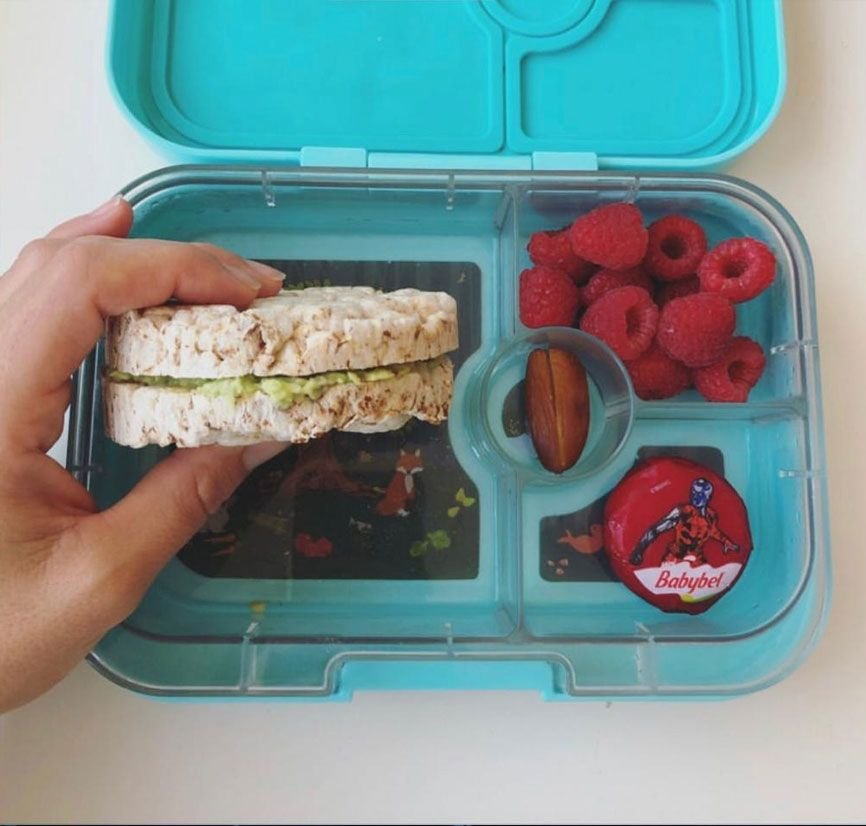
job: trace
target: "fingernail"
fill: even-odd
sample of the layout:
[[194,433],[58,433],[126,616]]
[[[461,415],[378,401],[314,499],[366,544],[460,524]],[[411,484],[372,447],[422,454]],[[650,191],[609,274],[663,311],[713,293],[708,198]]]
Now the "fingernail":
[[266,442],[249,446],[244,449],[242,457],[242,461],[248,472],[253,470],[283,452],[289,445],[289,443],[279,442]]
[[228,271],[234,278],[245,286],[253,289],[257,291],[261,288],[261,281],[244,268],[241,267],[227,266]]
[[109,213],[114,210],[123,199],[121,195],[116,195],[95,209],[91,211],[90,216],[100,216]]
[[278,270],[262,263],[254,261],[250,261],[249,263],[258,276],[272,282],[277,282],[282,283],[284,279],[284,274]]

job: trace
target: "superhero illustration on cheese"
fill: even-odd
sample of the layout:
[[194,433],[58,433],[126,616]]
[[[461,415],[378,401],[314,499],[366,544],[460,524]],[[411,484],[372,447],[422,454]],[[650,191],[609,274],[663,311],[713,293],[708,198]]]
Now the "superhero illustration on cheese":
[[718,514],[709,504],[714,488],[706,478],[697,478],[692,483],[688,502],[675,507],[662,519],[645,532],[635,547],[629,559],[632,565],[637,566],[642,563],[645,550],[659,535],[674,530],[673,540],[668,544],[666,555],[661,559],[662,564],[683,561],[694,567],[707,563],[702,550],[709,539],[721,542],[725,553],[738,552],[739,546],[724,534],[718,527]]

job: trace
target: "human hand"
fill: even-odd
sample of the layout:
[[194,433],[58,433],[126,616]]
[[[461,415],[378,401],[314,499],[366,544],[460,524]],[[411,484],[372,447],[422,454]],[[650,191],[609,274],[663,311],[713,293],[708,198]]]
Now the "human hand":
[[73,219],[26,247],[0,282],[0,586],[0,712],[19,706],[47,690],[83,659],[104,633],[130,615],[160,569],[230,495],[251,469],[277,454],[285,445],[271,443],[242,448],[210,447],[175,451],[146,475],[131,493],[111,508],[100,513],[88,492],[46,453],[61,435],[71,390],[71,376],[103,333],[105,318],[132,309],[161,304],[173,296],[187,303],[223,303],[245,308],[256,297],[278,293],[282,277],[277,271],[209,245],[126,239],[133,219],[129,205],[118,197],[91,214]]

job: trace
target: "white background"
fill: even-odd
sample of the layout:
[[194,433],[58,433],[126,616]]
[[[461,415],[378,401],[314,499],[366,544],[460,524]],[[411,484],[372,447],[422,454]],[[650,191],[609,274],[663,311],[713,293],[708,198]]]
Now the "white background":
[[[787,206],[802,226],[815,257],[834,542],[835,592],[829,627],[815,655],[786,682],[759,695],[721,704],[546,704],[535,694],[483,693],[359,694],[350,704],[161,704],[124,692],[83,665],[56,689],[27,708],[0,718],[0,819],[4,822],[403,822],[531,822],[862,821],[866,816],[866,522],[864,518],[866,387],[866,212],[862,203],[866,173],[866,2],[791,0],[786,4],[790,83],[782,114],[762,142],[729,171],[767,189]],[[141,173],[165,164],[123,120],[109,95],[103,72],[105,0],[0,0],[0,272],[10,264],[20,246],[68,216],[90,209]]]

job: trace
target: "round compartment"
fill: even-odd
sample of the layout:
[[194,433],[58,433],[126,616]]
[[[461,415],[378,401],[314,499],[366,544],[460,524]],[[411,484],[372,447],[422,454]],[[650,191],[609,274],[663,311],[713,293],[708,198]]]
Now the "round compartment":
[[[508,464],[517,466],[534,481],[547,484],[587,477],[600,471],[617,455],[629,436],[634,416],[634,396],[628,373],[620,360],[603,342],[579,330],[567,328],[546,328],[533,331],[510,341],[495,353],[480,383],[480,409],[490,445]],[[585,367],[589,384],[590,410],[589,432],[582,454],[574,465],[560,474],[549,471],[540,463],[526,426],[524,403],[524,383],[529,354],[537,348],[559,348],[573,353]]]

